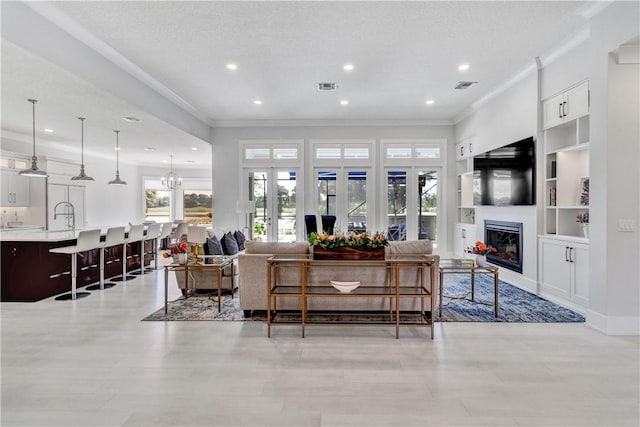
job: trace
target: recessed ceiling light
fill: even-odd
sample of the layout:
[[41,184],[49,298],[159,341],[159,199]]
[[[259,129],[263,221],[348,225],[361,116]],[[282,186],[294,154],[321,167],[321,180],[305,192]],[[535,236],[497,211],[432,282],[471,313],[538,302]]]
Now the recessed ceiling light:
[[145,147],[144,150],[147,151],[156,151],[156,148],[154,147]]
[[349,63],[343,66],[343,69],[346,71],[353,71],[354,69],[354,65]]
[[461,71],[465,71],[469,70],[470,66],[469,64],[465,63],[458,65],[458,70]]
[[225,66],[230,70],[236,70],[238,68],[236,64],[230,63],[229,63]]
[[427,99],[426,102],[427,105],[433,105],[435,101],[432,99]]
[[261,105],[262,103],[262,101],[260,100],[255,100],[252,102],[256,105]]
[[195,163],[195,161],[193,160],[185,160],[186,163]]
[[51,133],[55,132],[54,131],[54,130],[46,128],[45,127],[44,132]]
[[340,103],[342,105],[348,105],[349,103],[349,101],[347,100],[341,100]]
[[133,116],[125,116],[127,117],[122,117],[122,119],[128,122],[133,123],[140,123],[141,121],[142,120],[138,118]]
[[114,147],[114,150],[119,151],[122,149],[119,147]]
[[168,161],[166,160],[162,160],[162,163],[168,163]]
[[196,147],[192,147],[191,149],[192,151],[196,151],[199,149]]

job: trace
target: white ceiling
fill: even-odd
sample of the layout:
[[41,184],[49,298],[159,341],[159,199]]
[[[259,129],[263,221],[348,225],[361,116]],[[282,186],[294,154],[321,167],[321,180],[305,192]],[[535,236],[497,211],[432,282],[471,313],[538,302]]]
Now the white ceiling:
[[[487,95],[511,77],[534,64],[534,58],[550,53],[559,43],[584,28],[586,21],[583,15],[592,3],[576,1],[492,2],[311,2],[117,1],[37,2],[29,6],[76,36],[83,34],[82,41],[138,77],[140,84],[151,85],[197,119],[214,126],[223,125],[290,123],[452,123],[472,104]],[[25,98],[34,97],[43,101],[38,107],[39,124],[55,129],[55,137],[39,133],[37,137],[77,147],[79,139],[78,115],[86,116],[85,147],[94,154],[113,157],[113,129],[121,128],[121,143],[136,147],[135,156],[143,164],[156,164],[178,146],[206,149],[188,130],[159,119],[136,102],[109,94],[108,87],[62,67],[5,40],[3,33],[2,56],[2,128],[5,134],[29,136],[31,132],[31,109]],[[337,82],[340,88],[334,92],[318,92],[317,82]],[[453,90],[460,80],[479,81],[468,90]],[[135,126],[119,119],[131,114],[144,120]],[[456,69],[464,61],[471,67],[464,73]],[[210,160],[198,153],[193,165]],[[356,67],[351,73],[341,69],[346,62]],[[155,145],[159,150],[150,154],[141,148]],[[233,72],[225,67],[231,61],[239,67]],[[430,107],[424,101],[429,98],[436,100]],[[350,102],[346,107],[339,104],[344,98]],[[260,99],[263,105],[254,105],[254,99]]]

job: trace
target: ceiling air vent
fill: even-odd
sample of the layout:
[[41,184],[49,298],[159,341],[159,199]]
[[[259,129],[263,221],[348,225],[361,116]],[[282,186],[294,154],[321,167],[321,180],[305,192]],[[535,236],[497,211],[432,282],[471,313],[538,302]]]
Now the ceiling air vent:
[[317,86],[318,90],[321,91],[335,91],[338,87],[337,83],[318,83]]
[[455,87],[455,89],[466,89],[473,85],[477,83],[476,81],[460,81]]

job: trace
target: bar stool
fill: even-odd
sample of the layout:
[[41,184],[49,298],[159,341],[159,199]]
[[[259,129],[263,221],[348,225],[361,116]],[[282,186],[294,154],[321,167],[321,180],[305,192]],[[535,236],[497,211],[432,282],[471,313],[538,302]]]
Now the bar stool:
[[143,274],[149,273],[156,269],[157,269],[157,243],[161,233],[163,225],[160,223],[149,224],[145,236],[141,243],[142,247],[143,259],[144,264],[144,256],[150,252],[145,252],[145,242],[151,240],[152,242],[152,252],[154,264],[154,268],[149,267],[145,269]]
[[[127,275],[127,243],[133,243],[139,241],[143,238],[144,228],[143,223],[138,225],[132,225],[129,230],[128,236],[124,239],[123,244],[123,251],[122,255],[123,271],[122,276],[110,279],[112,281],[118,282],[123,281],[127,281],[135,279],[135,276]],[[135,255],[131,255],[132,257]]]
[[100,247],[100,229],[81,231],[78,235],[76,245],[50,249],[48,252],[71,255],[71,293],[61,295],[55,298],[57,300],[74,300],[89,296],[90,292],[76,292],[77,282],[77,257],[78,253],[94,249]]
[[125,240],[125,226],[121,227],[113,227],[108,229],[106,234],[105,241],[100,244],[100,282],[96,285],[92,285],[87,287],[88,290],[105,290],[117,285],[114,283],[104,283],[105,269],[105,256],[106,248],[108,248],[123,244]]
[[174,244],[178,242],[182,236],[182,235],[186,235],[188,232],[188,224],[186,223],[179,223],[177,227],[173,233],[171,234],[170,241],[171,239],[170,244]]
[[127,240],[126,238],[127,243],[132,244],[130,243],[140,242],[140,249],[138,254],[131,253],[131,258],[140,258],[140,267],[133,270],[131,274],[136,275],[144,274],[144,228],[144,224],[131,225],[129,232]]
[[159,239],[163,242],[161,248],[164,249],[168,249],[169,244],[168,246],[167,238],[171,235],[172,231],[172,225],[174,225],[170,222],[165,222],[167,223],[162,223],[162,227],[161,232]]

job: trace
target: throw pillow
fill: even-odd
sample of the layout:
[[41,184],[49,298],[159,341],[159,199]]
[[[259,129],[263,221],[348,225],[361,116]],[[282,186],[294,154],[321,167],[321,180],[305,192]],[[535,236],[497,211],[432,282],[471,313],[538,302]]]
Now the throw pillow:
[[222,240],[223,244],[223,249],[225,253],[225,255],[234,255],[238,253],[239,252],[238,245],[238,244],[235,238],[231,232],[227,232],[224,236]]
[[224,252],[221,243],[216,236],[214,236],[209,239],[208,240],[206,244],[208,247],[209,255],[224,255]]
[[244,242],[245,244],[246,239],[245,235],[240,231],[239,230],[234,233],[234,236],[236,240],[238,245],[238,249],[241,251],[245,249]]

